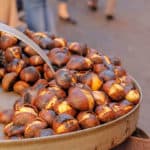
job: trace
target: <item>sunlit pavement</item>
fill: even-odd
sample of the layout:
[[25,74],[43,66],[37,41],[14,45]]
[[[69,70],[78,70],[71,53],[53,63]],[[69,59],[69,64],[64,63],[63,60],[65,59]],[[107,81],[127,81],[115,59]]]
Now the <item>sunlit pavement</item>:
[[105,20],[104,13],[105,0],[100,1],[99,8],[98,12],[90,12],[86,6],[86,0],[70,0],[69,5],[71,14],[77,19],[79,25],[75,26],[64,23],[58,20],[56,12],[56,0],[51,0],[51,5],[53,12],[54,10],[53,17],[53,22],[56,27],[57,34],[66,38],[70,41],[77,41],[86,42],[91,47],[99,49],[103,49],[106,54],[111,55],[119,56],[122,60],[124,65],[127,69],[130,74],[134,76],[141,86],[143,94],[143,99],[140,116],[139,125],[137,125],[143,129],[150,135],[150,75],[150,22],[149,18],[150,12],[150,1],[146,0],[118,0],[116,11],[116,20],[112,22],[108,22]]

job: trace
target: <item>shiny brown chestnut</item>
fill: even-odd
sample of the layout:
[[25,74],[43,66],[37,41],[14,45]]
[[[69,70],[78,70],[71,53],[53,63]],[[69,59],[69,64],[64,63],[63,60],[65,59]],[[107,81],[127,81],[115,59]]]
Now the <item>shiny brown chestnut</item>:
[[7,124],[11,122],[14,114],[14,111],[10,109],[8,109],[6,110],[0,111],[0,123],[5,124]]
[[127,100],[132,103],[135,104],[139,103],[140,99],[140,94],[138,90],[136,89],[132,89],[134,90],[131,90],[127,93],[125,97],[126,99]]
[[63,66],[64,65],[68,62],[70,58],[70,54],[67,48],[55,48],[51,50],[48,55],[49,58],[52,63],[53,64],[59,67]]
[[54,119],[53,124],[53,128],[56,134],[59,134],[66,133],[74,131],[79,130],[79,126],[78,122],[75,118],[70,115],[66,114],[61,114],[59,115]]
[[25,64],[24,60],[20,59],[15,59],[17,58],[14,59],[9,63],[6,65],[6,68],[7,72],[16,72],[18,75],[20,73],[22,69],[26,66],[26,62]]
[[4,54],[5,58],[7,62],[11,62],[14,58],[21,59],[21,48],[18,46],[15,46],[7,48]]
[[74,42],[70,43],[68,47],[70,52],[84,56],[86,55],[88,51],[87,44],[82,44],[77,42]]
[[0,35],[1,33],[0,40],[0,47],[1,49],[5,49],[12,46],[16,44],[18,40],[17,39],[17,38],[5,32],[1,32]]
[[26,89],[30,87],[31,86],[27,83],[23,81],[18,81],[14,84],[13,88],[14,92],[18,93],[19,95],[23,95],[23,93]]
[[112,80],[108,81],[103,85],[103,90],[115,101],[119,101],[125,98],[125,91],[123,86],[119,84]]
[[61,101],[59,102],[54,105],[54,111],[58,114],[63,114],[63,113],[71,115],[71,116],[75,116],[76,114],[76,110],[70,106],[68,102],[66,101]]
[[116,66],[121,66],[121,62],[120,58],[113,56],[108,57],[110,58],[111,64],[115,65]]
[[25,105],[19,108],[19,109],[14,112],[13,121],[14,125],[26,125],[28,123],[32,122],[34,119],[35,121],[35,119],[38,115],[37,111],[33,106],[29,105]]
[[71,87],[69,90],[68,98],[67,99],[70,105],[74,108],[81,111],[87,111],[91,110],[92,111],[95,105],[94,100],[94,99],[91,92],[88,90],[82,88],[76,87]]
[[0,68],[0,79],[2,79],[6,73],[6,69],[4,68]]
[[100,105],[96,107],[95,111],[97,115],[97,116],[101,122],[108,122],[114,119],[115,119],[115,114],[113,110],[111,110],[113,109],[106,105]]
[[53,121],[56,116],[56,113],[52,110],[48,110],[44,109],[39,112],[39,117],[46,121],[50,127],[51,126],[52,126]]
[[60,69],[56,72],[55,77],[56,82],[61,88],[68,89],[71,85],[75,84],[77,79],[76,78],[68,69]]
[[5,135],[9,136],[8,137],[22,135],[24,132],[24,126],[16,125],[12,124],[14,123],[12,122],[10,123],[5,126],[4,127],[4,131]]
[[4,78],[2,80],[2,86],[3,90],[8,91],[12,90],[12,88],[17,78],[17,73],[13,72],[5,74]]
[[98,90],[100,89],[103,83],[103,82],[98,76],[98,75],[92,72],[89,72],[85,74],[80,78],[81,82],[82,83],[89,86],[93,91]]
[[24,68],[20,73],[20,79],[26,82],[29,82],[33,83],[37,81],[40,77],[40,75],[38,71],[37,71],[35,67],[31,66]]
[[58,37],[57,36],[54,40],[54,47],[57,48],[66,47],[67,46],[67,42],[64,38]]
[[42,58],[40,57],[42,56],[37,55],[33,55],[35,56],[32,56],[29,58],[29,62],[31,65],[36,66],[44,64],[44,62]]
[[38,130],[45,129],[47,127],[47,123],[43,120],[39,118],[37,118],[37,119],[29,123],[25,126],[24,134],[25,138],[31,138],[36,137],[36,132],[37,134]]
[[54,74],[53,73],[47,64],[44,64],[44,69],[43,67],[44,74],[44,78],[48,81],[52,80],[54,78]]
[[118,78],[119,77],[126,76],[126,71],[123,67],[119,66],[116,66],[114,69],[115,76]]
[[48,129],[43,129],[37,130],[36,134],[35,132],[35,137],[42,137],[51,136],[55,134],[55,132],[50,128],[46,128]]
[[92,61],[90,59],[80,56],[72,56],[68,62],[66,66],[67,66],[68,69],[73,70],[78,70],[79,71],[91,69],[92,65]]
[[94,127],[100,124],[100,122],[95,114],[91,112],[85,111],[84,112],[80,112],[77,117],[77,119],[80,125],[83,129]]
[[27,46],[24,48],[24,52],[29,56],[32,56],[37,55],[37,52],[29,46]]
[[132,110],[134,106],[134,104],[125,99],[126,100],[122,100],[120,103],[120,105],[125,114]]
[[114,72],[110,70],[105,70],[99,73],[99,77],[105,81],[114,80],[116,77]]
[[47,80],[43,79],[38,79],[40,80],[37,80],[33,86],[33,89],[38,90],[42,89],[48,86],[48,84]]
[[94,53],[90,53],[87,55],[87,59],[88,58],[95,64],[102,64],[103,60],[101,56],[98,54]]
[[101,91],[93,91],[92,93],[96,104],[99,105],[105,105],[109,103],[109,99],[105,92]]
[[99,74],[100,73],[107,69],[104,64],[94,64],[93,66],[93,70],[94,72]]
[[19,98],[15,101],[15,102],[13,106],[13,110],[16,111],[20,109],[20,108],[24,106],[24,101],[23,97]]
[[43,65],[37,65],[39,66],[35,66],[35,69],[41,74],[43,74],[44,70],[43,72]]
[[36,107],[40,110],[45,109],[53,109],[53,108],[55,104],[58,100],[56,96],[52,93],[48,93],[38,96],[36,97],[38,98],[36,98],[34,103]]

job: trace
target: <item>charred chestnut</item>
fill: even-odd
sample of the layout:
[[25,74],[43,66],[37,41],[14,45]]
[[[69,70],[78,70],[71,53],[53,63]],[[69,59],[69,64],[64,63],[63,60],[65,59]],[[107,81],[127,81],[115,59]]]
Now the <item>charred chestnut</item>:
[[90,91],[88,90],[77,87],[71,87],[69,90],[69,94],[67,99],[69,103],[72,107],[81,111],[84,111],[93,110],[95,103],[94,104],[94,99]]
[[50,110],[42,109],[44,110],[40,111],[39,116],[41,118],[47,122],[48,124],[48,125],[52,126],[53,121],[56,116],[56,113],[54,111]]
[[35,67],[30,66],[25,68],[20,72],[20,79],[26,82],[31,82],[32,83],[36,81],[40,78],[40,75],[38,71],[37,71]]
[[99,120],[98,119],[94,113],[85,111],[86,112],[80,112],[77,117],[78,120],[81,127],[84,128],[89,128],[94,127],[100,124]]
[[2,80],[2,86],[3,90],[8,91],[12,90],[12,88],[17,78],[17,73],[13,72],[5,74],[4,78]]
[[100,106],[101,105],[97,106],[95,111],[98,117],[101,122],[107,122],[113,120],[115,118],[115,114],[113,110],[111,110],[113,109],[108,106],[104,105]]
[[13,117],[14,112],[12,111],[14,110],[8,109],[6,110],[0,111],[0,123],[5,124],[7,124],[11,122]]
[[56,134],[66,133],[74,131],[79,130],[79,125],[77,120],[73,117],[67,114],[61,114],[59,115],[54,119],[53,124],[53,128]]

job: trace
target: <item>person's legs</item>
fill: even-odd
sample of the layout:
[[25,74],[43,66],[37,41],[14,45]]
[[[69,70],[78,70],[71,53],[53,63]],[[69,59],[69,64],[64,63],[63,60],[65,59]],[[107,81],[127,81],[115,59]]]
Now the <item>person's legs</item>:
[[96,11],[98,6],[97,7],[98,3],[98,0],[88,0],[88,6],[92,11]]
[[47,23],[46,19],[47,21],[46,14],[46,0],[23,0],[23,4],[26,15],[26,19],[28,26],[31,30],[38,31],[46,31],[47,29]]

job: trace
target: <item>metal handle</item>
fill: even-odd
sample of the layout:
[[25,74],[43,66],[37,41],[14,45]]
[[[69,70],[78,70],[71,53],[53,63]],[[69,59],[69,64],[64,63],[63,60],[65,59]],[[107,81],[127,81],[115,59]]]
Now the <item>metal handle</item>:
[[26,44],[28,45],[38,53],[48,65],[50,68],[53,74],[55,74],[55,72],[48,57],[47,56],[39,46],[34,42],[26,36],[26,35],[19,31],[14,28],[11,27],[5,24],[1,23],[0,24],[0,31],[3,31],[10,34],[14,36],[25,43]]

